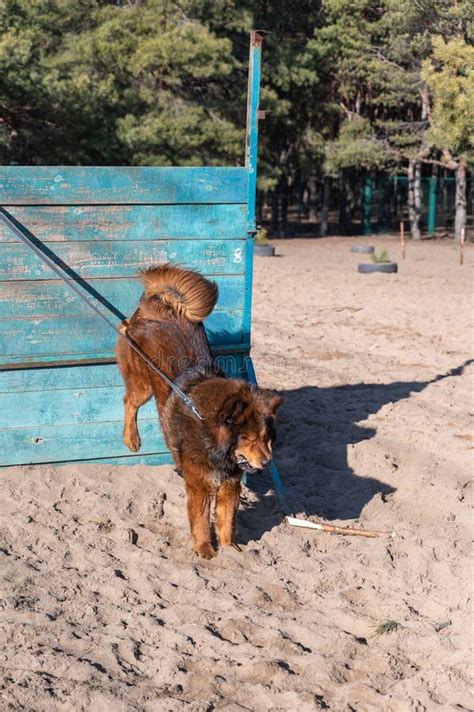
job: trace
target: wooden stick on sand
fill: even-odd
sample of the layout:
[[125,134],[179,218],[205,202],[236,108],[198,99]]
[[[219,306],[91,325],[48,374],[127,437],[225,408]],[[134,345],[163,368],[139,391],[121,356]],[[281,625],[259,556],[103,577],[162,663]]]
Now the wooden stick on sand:
[[370,530],[356,529],[348,527],[339,527],[331,524],[300,519],[293,517],[287,516],[286,519],[288,523],[292,526],[314,529],[336,534],[358,536],[369,538],[386,537],[386,536],[391,537],[395,536],[395,532],[376,530]]
[[402,220],[400,223],[400,235],[401,249],[402,259],[405,259],[405,240],[404,227],[404,223]]

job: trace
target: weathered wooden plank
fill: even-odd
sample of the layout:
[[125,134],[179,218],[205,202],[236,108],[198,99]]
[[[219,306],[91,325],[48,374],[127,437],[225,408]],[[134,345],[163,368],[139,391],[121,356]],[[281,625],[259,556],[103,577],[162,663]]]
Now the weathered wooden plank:
[[[55,243],[53,252],[62,260],[84,278],[105,277],[128,277],[135,276],[138,269],[164,262],[179,262],[182,266],[196,269],[207,275],[230,274],[244,274],[247,240],[158,240],[156,241],[119,241]],[[31,280],[51,279],[52,270],[22,243],[4,243],[1,249],[0,272],[0,281]]]
[[[15,318],[26,318],[58,315],[71,317],[80,316],[94,316],[88,305],[81,300],[77,294],[60,281],[26,281],[0,282],[0,320]],[[132,315],[143,292],[142,282],[137,278],[117,278],[115,279],[90,279],[89,284],[125,315]],[[245,284],[243,274],[232,276],[218,276],[212,279],[218,284],[219,296],[215,309],[219,311],[226,310],[242,310],[244,306]]]
[[[245,238],[247,234],[247,206],[238,204],[204,205],[126,205],[74,206],[5,206],[9,213],[40,239],[45,242],[78,241],[179,239],[234,239]],[[0,221],[0,242],[18,242],[18,238]]]
[[113,388],[124,384],[117,366],[113,364],[67,366],[32,368],[13,370],[0,370],[0,393],[8,393],[44,391],[52,391],[66,389],[79,389],[101,387],[108,387]]
[[[113,389],[118,387],[123,388],[123,382],[117,366],[113,364],[64,366],[20,369],[14,370],[0,370],[0,393],[19,393],[23,392],[34,393],[38,391],[48,393],[45,397],[54,398],[54,391],[105,388]],[[244,352],[224,355],[216,358],[219,365],[228,376],[241,377],[244,371],[243,361],[248,352]]]
[[[89,465],[107,464],[117,466],[131,466],[142,465],[155,467],[174,464],[169,450],[162,453],[142,454],[138,453],[134,455],[115,457],[95,458],[77,459],[79,460],[54,462],[54,466],[66,466],[75,463]],[[0,465],[1,469],[11,466],[10,464],[4,465]],[[32,463],[22,462],[16,465],[26,465]],[[33,463],[36,465],[41,466],[42,463]]]
[[[0,371],[0,466],[49,462],[89,461],[122,464],[163,464],[171,461],[161,434],[155,403],[152,399],[140,409],[139,420],[142,448],[137,455],[132,456],[122,443],[123,411],[123,397],[124,389],[121,377],[115,364],[97,366],[77,367],[61,367],[15,371]],[[243,353],[216,359],[230,376],[243,376]]]
[[[58,424],[50,426],[40,425],[34,427],[0,430],[0,466],[29,463],[49,463],[88,459],[92,456],[98,458],[129,456],[130,452],[122,442],[123,423],[120,421],[71,425]],[[151,420],[142,420],[140,425],[141,445],[140,455],[166,452],[166,448],[159,428],[155,419]]]
[[[124,387],[122,382],[113,387],[97,385],[93,388],[83,388],[79,387],[71,389],[0,393],[0,430],[42,426],[108,422],[122,419],[124,408],[123,403]],[[153,398],[139,409],[139,421],[155,419],[158,425],[158,416],[155,402]]]
[[[110,356],[107,351],[107,354],[101,353],[88,353],[85,358],[82,356],[74,356],[60,355],[59,359],[55,354],[47,354],[38,359],[30,357],[23,361],[15,356],[11,362],[0,364],[0,371],[5,371],[42,368],[70,366],[85,366],[107,365],[115,362],[115,358]],[[244,331],[244,341],[237,343],[211,344],[211,350],[215,357],[227,356],[237,354],[248,354],[250,351],[249,333]]]
[[[17,319],[5,319],[1,321],[0,338],[0,364],[38,362],[45,356],[54,356],[56,360],[64,359],[87,359],[88,355],[101,358],[113,357],[117,336],[97,315],[72,317],[66,313],[62,316],[57,316]],[[214,311],[205,323],[211,345],[241,343],[244,338],[243,324],[244,320],[244,311]]]
[[105,167],[9,166],[0,168],[0,192],[2,205],[23,205],[46,204],[52,205],[125,204],[247,203],[248,170],[243,167]]
[[[0,430],[5,429],[33,427],[40,425],[69,425],[85,423],[95,423],[119,420],[123,419],[123,400],[124,390],[123,383],[113,387],[99,385],[94,388],[82,388],[47,391],[40,391],[17,393],[0,393]],[[139,409],[139,420],[154,419],[158,424],[158,418],[155,401],[151,400]]]
[[249,355],[250,349],[240,353],[230,353],[218,355],[216,361],[218,365],[227,376],[231,378],[238,378],[247,380],[246,375],[245,360]]
[[[172,465],[173,461],[170,453],[167,451],[163,453],[157,453],[145,455],[138,453],[134,455],[119,457],[111,457],[93,459],[77,460],[72,462],[78,462],[82,464],[88,464],[92,465],[103,464],[108,464],[118,466],[142,465],[153,466]],[[67,464],[71,464],[66,462],[64,463],[55,463],[56,465]]]

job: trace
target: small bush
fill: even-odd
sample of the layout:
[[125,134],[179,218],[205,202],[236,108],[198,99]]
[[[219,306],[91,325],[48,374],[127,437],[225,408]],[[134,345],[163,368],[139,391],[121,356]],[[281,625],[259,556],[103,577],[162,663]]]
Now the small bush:
[[377,636],[378,636],[393,632],[399,629],[401,626],[397,621],[393,620],[388,620],[377,627],[375,632]]
[[254,239],[255,244],[260,245],[269,245],[270,243],[268,239],[268,230],[265,228],[260,228]]
[[372,259],[374,263],[379,264],[383,263],[387,263],[391,260],[389,258],[387,249],[384,249],[382,252],[378,253],[373,253],[372,255]]

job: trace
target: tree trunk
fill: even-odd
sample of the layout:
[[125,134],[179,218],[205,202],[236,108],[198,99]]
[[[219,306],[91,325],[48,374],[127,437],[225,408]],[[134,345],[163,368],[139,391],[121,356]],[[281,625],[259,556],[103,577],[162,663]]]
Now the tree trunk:
[[304,193],[305,191],[300,171],[296,170],[294,177],[293,186],[294,199],[296,200],[296,220],[295,233],[299,228],[303,219],[304,207]]
[[349,206],[350,193],[350,189],[348,185],[348,178],[347,169],[342,169],[340,174],[339,185],[339,230],[342,235],[350,234],[352,225],[351,222]]
[[410,160],[408,167],[408,207],[411,235],[412,239],[417,240],[421,239],[420,223],[421,211],[421,164]]
[[323,237],[327,235],[328,231],[329,204],[330,200],[330,180],[328,176],[325,176],[323,180],[322,202],[321,209],[320,232],[320,236]]
[[272,192],[271,199],[271,208],[270,231],[271,235],[277,235],[279,231],[279,187],[278,184]]
[[351,235],[353,232],[353,227],[352,218],[357,205],[357,200],[355,186],[356,188],[357,181],[356,168],[347,168],[345,174],[345,183],[347,199],[347,207],[348,227]]
[[288,214],[289,192],[288,178],[285,172],[281,177],[280,182],[280,190],[281,212],[281,223],[280,227],[283,234],[282,236],[286,237],[288,230]]
[[308,192],[308,196],[309,222],[313,223],[317,222],[318,217],[317,212],[317,198],[318,196],[316,176],[313,172],[310,176],[307,183]]
[[474,211],[474,173],[471,169],[471,171],[467,172],[467,176],[470,177],[470,186],[468,202],[468,207],[467,211],[468,215],[472,215]]
[[446,168],[443,172],[442,185],[442,206],[443,226],[445,230],[447,230],[448,224],[448,182],[447,177],[448,179],[448,173]]
[[402,204],[399,187],[399,182],[398,177],[396,174],[393,179],[393,187],[395,207],[395,218],[396,216],[395,224],[392,229],[397,229],[400,222],[404,217],[404,208]]
[[265,199],[265,191],[257,190],[256,211],[256,218],[258,225],[261,225],[263,221]]
[[415,163],[414,186],[414,204],[417,221],[418,237],[417,239],[421,239],[421,234],[420,227],[422,212],[422,199],[421,176],[421,168],[422,166],[420,162]]
[[428,222],[427,226],[429,235],[434,235],[436,230],[438,186],[438,178],[439,168],[436,164],[432,164],[432,173],[429,181],[428,204]]
[[462,236],[462,232],[466,225],[466,215],[467,211],[466,196],[466,173],[465,162],[462,157],[455,172],[456,185],[455,202],[455,240],[461,241]]

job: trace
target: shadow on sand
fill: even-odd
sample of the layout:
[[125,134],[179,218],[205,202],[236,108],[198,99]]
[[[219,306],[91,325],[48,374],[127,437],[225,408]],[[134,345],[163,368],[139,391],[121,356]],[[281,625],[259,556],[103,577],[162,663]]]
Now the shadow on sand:
[[[376,429],[357,425],[386,405],[400,401],[443,379],[460,376],[474,359],[470,359],[459,366],[426,381],[395,382],[390,384],[357,384],[323,388],[312,386],[281,392],[284,401],[277,429],[278,439],[275,451],[275,460],[280,472],[290,506],[296,511],[330,520],[351,520],[359,517],[363,509],[377,493],[386,498],[396,489],[373,477],[356,475],[348,462],[348,449],[354,444],[375,437]],[[257,502],[239,512],[239,525],[237,540],[242,543],[258,539],[282,520],[282,514],[275,506],[272,510],[263,494],[272,486],[270,473],[250,478],[248,484],[258,496]],[[395,471],[398,465],[388,452],[386,456]]]

